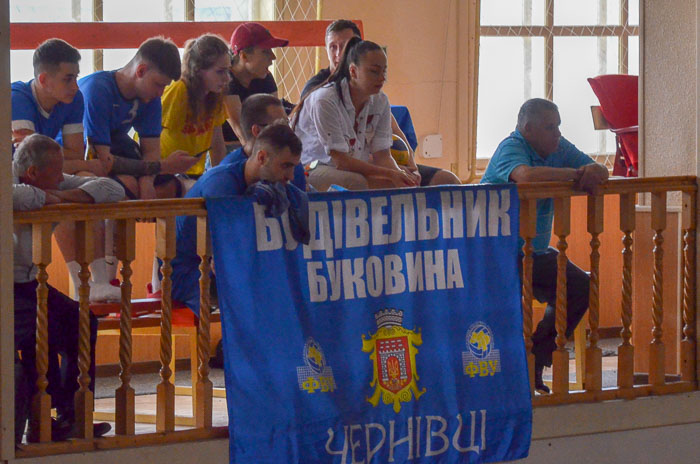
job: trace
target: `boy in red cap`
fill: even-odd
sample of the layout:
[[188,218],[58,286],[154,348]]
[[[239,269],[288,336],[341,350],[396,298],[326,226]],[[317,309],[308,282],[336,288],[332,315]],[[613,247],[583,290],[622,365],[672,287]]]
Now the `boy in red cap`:
[[252,94],[261,93],[271,94],[277,97],[277,86],[272,75],[268,69],[275,58],[272,48],[287,46],[289,40],[275,37],[261,24],[253,22],[248,22],[240,25],[234,30],[230,40],[231,49],[234,56],[231,69],[231,79],[228,90],[228,94],[224,99],[224,103],[230,128],[224,125],[224,136],[227,142],[238,142],[245,145],[245,134],[240,125],[240,115],[242,102]]

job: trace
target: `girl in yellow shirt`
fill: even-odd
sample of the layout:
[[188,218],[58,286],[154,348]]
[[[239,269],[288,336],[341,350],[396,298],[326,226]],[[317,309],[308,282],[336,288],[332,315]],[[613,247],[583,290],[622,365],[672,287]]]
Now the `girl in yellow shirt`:
[[[216,165],[224,158],[226,151],[221,126],[226,120],[226,115],[223,105],[223,97],[230,79],[229,74],[232,57],[228,44],[219,36],[212,34],[205,34],[186,43],[182,64],[181,78],[168,86],[162,95],[162,132],[160,138],[161,154],[168,154],[177,149],[187,151],[192,157],[208,150],[212,166]],[[204,173],[205,157],[202,153],[199,162],[186,172],[193,177],[197,177]]]

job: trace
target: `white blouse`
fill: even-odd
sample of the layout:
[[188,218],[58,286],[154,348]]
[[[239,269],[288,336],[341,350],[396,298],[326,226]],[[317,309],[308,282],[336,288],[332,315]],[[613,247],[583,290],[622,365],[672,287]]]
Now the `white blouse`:
[[392,143],[390,106],[387,96],[381,92],[371,96],[357,117],[351,99],[347,80],[343,79],[340,84],[343,97],[343,102],[339,97],[334,84],[329,84],[316,90],[309,95],[299,115],[295,131],[303,145],[301,159],[303,165],[315,160],[325,164],[331,164],[330,151],[334,150],[364,161],[369,161],[371,154],[391,147]]

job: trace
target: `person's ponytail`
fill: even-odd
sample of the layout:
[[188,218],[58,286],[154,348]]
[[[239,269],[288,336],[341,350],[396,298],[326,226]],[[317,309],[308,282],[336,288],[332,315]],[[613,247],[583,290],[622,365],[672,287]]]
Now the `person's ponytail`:
[[307,93],[300,101],[291,114],[290,117],[292,128],[295,128],[298,120],[298,115],[302,110],[305,101],[313,92],[329,83],[332,83],[339,97],[340,101],[344,103],[342,92],[341,83],[344,78],[350,79],[350,72],[349,70],[350,64],[358,65],[360,60],[367,52],[375,50],[382,50],[380,46],[374,42],[363,40],[355,36],[348,41],[344,49],[339,62],[336,68],[327,79]]

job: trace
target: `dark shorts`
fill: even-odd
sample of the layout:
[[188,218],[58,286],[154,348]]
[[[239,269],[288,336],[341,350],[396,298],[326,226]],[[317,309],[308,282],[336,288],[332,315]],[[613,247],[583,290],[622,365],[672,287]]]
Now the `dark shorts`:
[[[74,409],[74,396],[78,388],[77,377],[79,373],[78,361],[79,355],[79,304],[48,284],[48,296],[47,300],[49,364],[47,373],[48,385],[47,391],[51,396],[53,406],[64,416],[72,417]],[[30,396],[35,391],[36,373],[35,365],[36,359],[36,335],[37,301],[36,291],[38,284],[36,280],[31,282],[14,284],[14,314],[15,318],[14,335],[15,349],[22,352],[21,362],[27,377],[27,388],[31,388]],[[89,368],[90,382],[89,388],[94,392],[95,372],[95,345],[97,337],[97,318],[90,312],[90,341],[91,363]]]
[[428,186],[436,173],[442,169],[435,167],[417,164],[418,170],[421,177],[421,186]]

